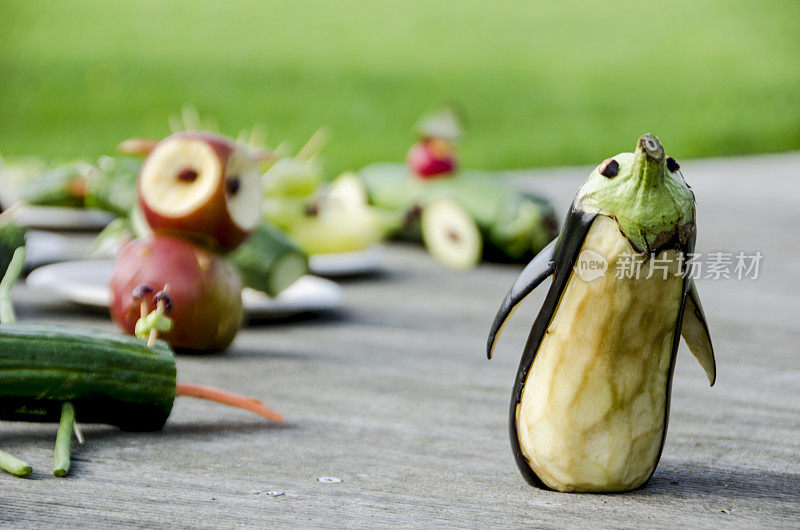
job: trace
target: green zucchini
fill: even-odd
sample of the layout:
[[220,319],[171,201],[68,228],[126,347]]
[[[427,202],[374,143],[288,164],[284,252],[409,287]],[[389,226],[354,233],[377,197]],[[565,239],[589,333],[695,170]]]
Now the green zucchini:
[[114,333],[47,324],[1,324],[0,329],[0,420],[46,422],[59,422],[63,402],[72,402],[77,412],[76,420],[82,423],[98,423],[115,425],[126,431],[153,431],[161,429],[170,414],[176,394],[176,367],[173,351],[161,340],[151,349],[139,338]]
[[302,276],[308,272],[308,259],[304,252],[280,230],[265,220],[248,239],[228,256],[230,260],[238,270],[245,286],[264,292],[271,296],[275,296]]

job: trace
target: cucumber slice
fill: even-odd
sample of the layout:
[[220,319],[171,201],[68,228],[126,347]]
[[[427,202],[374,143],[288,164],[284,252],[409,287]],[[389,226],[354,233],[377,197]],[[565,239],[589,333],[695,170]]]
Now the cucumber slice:
[[275,296],[291,285],[302,276],[307,273],[309,269],[307,256],[300,252],[291,252],[278,257],[275,261],[271,269],[271,276],[268,289],[266,293]]
[[462,270],[470,269],[478,263],[482,254],[483,246],[482,238],[475,220],[463,206],[453,199],[446,197],[442,197],[426,205],[421,214],[421,228],[423,241],[430,254],[438,261],[451,268]]
[[243,244],[229,255],[229,259],[237,268],[245,286],[261,291],[273,297],[308,272],[308,263],[306,255],[282,232],[276,227],[264,221],[256,230]]

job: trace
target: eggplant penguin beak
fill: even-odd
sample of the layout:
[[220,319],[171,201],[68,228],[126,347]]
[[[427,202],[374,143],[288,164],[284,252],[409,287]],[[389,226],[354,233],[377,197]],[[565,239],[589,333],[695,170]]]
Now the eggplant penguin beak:
[[635,178],[640,185],[653,188],[663,184],[667,170],[665,152],[658,138],[651,134],[645,134],[638,140],[635,154],[633,172]]

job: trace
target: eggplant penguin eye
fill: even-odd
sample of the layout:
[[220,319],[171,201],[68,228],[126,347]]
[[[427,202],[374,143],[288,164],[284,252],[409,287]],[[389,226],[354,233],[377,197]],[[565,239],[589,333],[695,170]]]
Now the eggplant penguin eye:
[[599,170],[600,174],[608,178],[612,178],[616,176],[619,172],[619,163],[612,158],[605,160],[601,165]]
[[667,167],[670,172],[674,172],[680,169],[680,166],[678,162],[673,157],[669,156],[668,158],[667,156],[666,163]]

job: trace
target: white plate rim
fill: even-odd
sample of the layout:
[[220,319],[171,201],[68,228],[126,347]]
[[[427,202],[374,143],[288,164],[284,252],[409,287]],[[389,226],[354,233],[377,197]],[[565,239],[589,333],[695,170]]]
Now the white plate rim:
[[381,245],[374,245],[366,249],[350,252],[323,254],[313,254],[309,256],[309,267],[312,274],[329,277],[350,276],[377,272],[383,269],[385,248]]
[[[248,288],[243,291],[243,299],[246,315],[251,318],[261,318],[282,317],[300,313],[328,311],[340,308],[343,304],[343,294],[340,286],[331,280],[306,274],[273,299],[265,294]],[[53,293],[63,299],[80,305],[98,308],[108,308],[109,294],[104,282],[102,286],[97,282],[79,283],[69,280],[65,284],[64,277],[64,269],[70,270],[79,267],[91,277],[108,277],[114,260],[82,260],[78,261],[65,261],[36,268],[27,276],[26,285],[33,290],[46,291]]]

